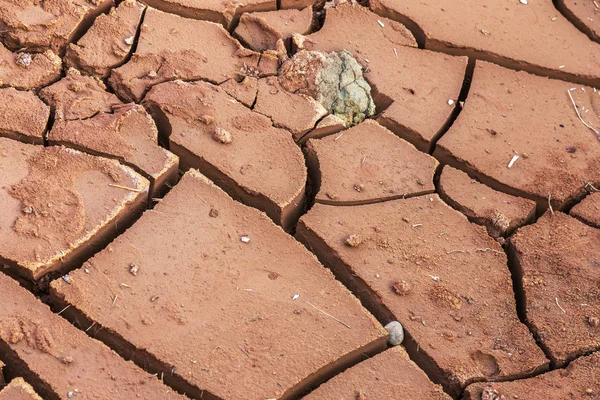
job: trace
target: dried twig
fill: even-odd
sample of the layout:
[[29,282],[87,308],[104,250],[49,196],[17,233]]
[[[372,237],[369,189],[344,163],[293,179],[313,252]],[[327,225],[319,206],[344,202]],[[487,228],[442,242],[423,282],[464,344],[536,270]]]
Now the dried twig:
[[108,184],[108,186],[121,189],[128,190],[130,191],[139,193],[143,191],[142,189],[132,188],[115,184]]
[[61,311],[56,314],[59,315],[60,315],[69,308],[71,307],[71,305],[67,305],[66,307],[61,310]]
[[317,310],[327,316],[331,318],[337,322],[341,324],[350,329],[351,327],[347,324],[340,320],[334,317],[323,310],[319,308],[311,303],[307,301],[304,301],[304,302]]
[[566,314],[566,312],[561,306],[558,301],[558,299],[556,296],[555,299],[556,304],[562,312]]
[[554,215],[554,211],[551,203],[551,193],[549,193],[548,200],[549,209],[552,215]]
[[588,128],[594,132],[597,136],[598,140],[600,140],[600,131],[599,131],[591,125],[585,121],[584,120],[581,115],[578,109],[577,105],[574,100],[571,93],[571,89],[568,89],[567,91],[570,99],[573,105],[577,115],[580,121]]

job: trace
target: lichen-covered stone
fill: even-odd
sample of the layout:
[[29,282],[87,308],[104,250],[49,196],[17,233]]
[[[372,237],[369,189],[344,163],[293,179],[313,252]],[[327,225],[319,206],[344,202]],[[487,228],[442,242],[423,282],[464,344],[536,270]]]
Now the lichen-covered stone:
[[287,91],[304,94],[312,97],[324,106],[329,112],[343,120],[347,126],[356,125],[375,113],[375,106],[371,93],[371,87],[363,76],[362,67],[350,53],[345,51],[327,53],[302,50],[296,54],[282,65],[279,76],[280,85]]

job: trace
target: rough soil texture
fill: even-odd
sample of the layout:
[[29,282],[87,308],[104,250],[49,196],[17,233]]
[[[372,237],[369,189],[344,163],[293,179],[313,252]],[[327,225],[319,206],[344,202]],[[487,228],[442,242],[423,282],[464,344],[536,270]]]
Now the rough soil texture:
[[496,191],[487,186],[472,179],[465,173],[449,166],[445,166],[440,177],[439,186],[439,193],[445,201],[459,211],[467,216],[471,221],[485,226],[492,237],[500,237],[508,235],[518,227],[534,221],[536,207],[536,202]]
[[277,0],[248,0],[238,1],[204,0],[200,1],[194,0],[145,0],[144,2],[150,6],[166,12],[179,15],[188,18],[206,20],[222,24],[226,29],[230,29],[233,22],[237,20],[242,13],[277,10]]
[[120,66],[130,54],[142,16],[145,6],[134,0],[125,0],[116,8],[112,8],[109,14],[100,15],[95,21],[93,25],[77,43],[68,45],[65,57],[67,66],[78,68],[88,74],[106,78],[114,67]]
[[106,11],[114,4],[113,0],[73,0],[69,1],[59,0],[0,0],[0,37],[7,46],[14,50],[26,48],[30,51],[36,51],[41,52],[50,48],[54,53],[62,55],[67,44],[85,30],[96,16]]
[[9,385],[0,391],[0,400],[42,400],[42,399],[29,384],[19,377],[12,380]]
[[571,215],[597,228],[600,228],[600,192],[594,192],[588,196],[580,203],[571,209],[570,214]]
[[[535,73],[593,86],[600,86],[600,44],[592,42],[585,34],[580,31],[555,8],[552,1],[529,1],[524,5],[522,1],[502,0],[485,0],[474,2],[466,0],[373,0],[370,5],[374,11],[383,16],[403,22],[418,30],[427,49],[468,56],[498,63],[511,68],[522,69]],[[578,0],[592,4],[592,1]]]
[[517,72],[485,62],[477,62],[470,91],[464,109],[450,129],[439,141],[434,155],[441,161],[471,172],[480,181],[495,189],[511,194],[536,200],[542,209],[548,207],[548,198],[555,209],[562,209],[584,195],[586,184],[600,182],[600,148],[597,135],[578,119],[570,95],[589,123],[600,127],[600,93],[591,88],[539,77],[523,72]]
[[583,0],[558,0],[556,3],[558,9],[579,29],[586,34],[593,40],[600,43],[600,3],[594,3],[594,0],[589,1]]
[[427,151],[449,120],[454,110],[462,86],[468,59],[416,49],[416,41],[410,32],[400,23],[380,17],[361,6],[345,3],[326,10],[324,26],[317,32],[307,36],[302,45],[304,49],[326,52],[347,50],[358,60],[365,70],[364,76],[375,92],[374,98],[379,122],[423,151]]
[[506,256],[501,247],[487,235],[484,228],[468,222],[465,217],[442,202],[436,194],[360,206],[339,207],[317,204],[300,220],[296,235],[350,288],[384,324],[395,319],[401,322],[407,335],[404,344],[413,360],[417,360],[435,382],[442,383],[448,392],[456,397],[466,385],[476,380],[505,380],[547,368],[548,362],[525,325],[519,321]]
[[32,92],[19,91],[13,88],[0,89],[0,136],[31,143],[41,144],[43,140],[43,136],[45,132],[50,114],[50,108],[46,105]]
[[462,399],[467,400],[507,400],[511,399],[530,400],[596,399],[600,394],[600,383],[598,379],[600,372],[600,352],[575,360],[564,369],[552,371],[536,377],[518,381],[487,384],[483,383],[478,383],[468,387]]
[[435,189],[432,178],[439,163],[432,157],[417,150],[413,146],[372,120],[368,120],[339,134],[331,135],[321,139],[310,139],[307,144],[307,156],[310,169],[319,175],[313,180],[320,182],[320,189],[316,196],[316,202],[337,205],[363,204],[432,193]]
[[371,86],[364,80],[362,67],[352,55],[346,51],[326,53],[302,50],[282,64],[278,79],[280,84],[286,91],[310,96],[318,102],[330,113],[343,120],[348,127],[358,124],[375,113],[375,104],[371,94]]
[[306,7],[311,6],[318,1],[316,0],[280,0],[280,8],[283,9],[302,9]]
[[31,54],[23,51],[15,53],[12,52],[0,43],[0,87],[12,87],[21,90],[30,90],[47,85],[59,79],[61,74],[62,64],[62,60],[55,53],[50,50],[40,53]]
[[142,106],[133,103],[122,104],[117,97],[106,92],[104,85],[100,80],[82,75],[74,69],[70,69],[66,78],[49,87],[42,90],[41,95],[55,110],[55,119],[52,129],[47,136],[49,143],[62,145],[95,154],[117,159],[126,163],[145,175],[152,182],[151,196],[155,197],[166,190],[167,186],[177,182],[179,158],[158,145],[158,131],[154,121]]
[[62,318],[54,313],[44,304],[6,275],[0,273],[0,291],[5,294],[0,312],[0,348],[3,354],[8,354],[7,364],[26,379],[45,400],[86,399],[133,398],[156,399],[185,399],[133,364],[122,359],[106,346],[91,338]]
[[[231,37],[223,27],[211,22],[188,19],[149,8],[145,14],[136,51],[126,64],[112,71],[109,82],[117,94],[123,99],[140,101],[148,90],[155,84],[175,79],[192,80],[202,79],[218,84],[232,78],[243,78],[243,76],[257,76],[264,72],[275,73],[277,68],[264,70],[259,65],[260,54],[244,48],[239,42]],[[196,32],[203,32],[199,36]]]
[[600,349],[600,307],[598,282],[600,267],[600,230],[592,228],[565,214],[556,212],[552,215],[548,212],[534,224],[520,229],[510,239],[510,248],[514,271],[522,289],[526,318],[536,336],[548,351],[554,361],[561,365],[577,357]]
[[236,199],[265,211],[272,219],[286,229],[290,229],[304,209],[304,194],[307,175],[304,158],[301,151],[295,144],[290,133],[273,127],[270,119],[247,108],[230,97],[220,88],[204,82],[188,83],[176,81],[155,86],[146,97],[145,102],[157,120],[162,133],[169,142],[171,151],[180,156],[182,168],[197,168]]
[[[49,272],[65,270],[76,266],[76,262],[89,255],[116,232],[119,224],[126,223],[142,206],[147,197],[148,182],[130,169],[114,161],[88,155],[62,147],[45,148],[2,138],[0,142],[0,202],[3,206],[0,212],[0,229],[2,237],[0,244],[0,258],[5,267],[28,279],[37,280]],[[109,185],[118,185],[127,188],[113,187]]]
[[427,377],[409,358],[405,351],[400,347],[395,347],[363,362],[328,381],[303,399],[310,400],[353,399],[385,399],[408,400],[419,399],[442,400],[448,400],[452,398],[444,393],[440,386],[432,384]]
[[317,122],[325,116],[328,112],[322,104],[311,97],[304,94],[290,92],[283,89],[276,77],[267,77],[258,81],[258,89],[255,106],[253,110],[270,118],[273,122],[275,126],[286,129],[292,133],[294,140],[299,140],[307,133],[314,128]]
[[[386,346],[386,332],[349,292],[296,241],[273,224],[263,213],[234,201],[197,172],[191,170],[153,211],[149,211],[131,228],[88,262],[89,274],[80,270],[72,274],[73,281],[70,285],[60,279],[52,283],[52,296],[75,306],[84,315],[120,337],[116,341],[129,343],[116,345],[126,351],[132,346],[146,350],[129,354],[142,360],[155,359],[168,381],[191,389],[186,391],[199,398],[202,391],[226,399],[242,399],[289,398],[302,392],[306,387],[347,363]],[[131,273],[132,264],[137,267],[135,275]],[[114,304],[110,296],[119,296]]]
[[258,78],[254,77],[248,77],[246,76],[239,82],[234,79],[230,79],[222,83],[220,86],[225,92],[247,107],[252,108],[257,97],[258,89]]
[[313,12],[312,7],[308,7],[302,10],[289,10],[252,13],[246,13],[241,16],[239,23],[233,34],[243,43],[255,51],[275,50],[279,50],[277,41],[282,40],[289,43],[293,33],[302,34],[309,34],[312,24]]

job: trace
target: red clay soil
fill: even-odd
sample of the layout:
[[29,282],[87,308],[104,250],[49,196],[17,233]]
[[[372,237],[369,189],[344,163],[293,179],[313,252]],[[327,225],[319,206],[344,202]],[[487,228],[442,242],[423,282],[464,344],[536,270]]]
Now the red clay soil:
[[140,104],[122,104],[117,97],[105,91],[104,85],[100,80],[82,75],[74,69],[70,69],[66,78],[51,86],[42,90],[41,95],[56,111],[56,117],[52,129],[47,136],[49,143],[55,145],[63,145],[93,154],[117,159],[133,167],[151,181],[150,196],[155,197],[165,192],[168,186],[176,183],[178,176],[178,157],[158,145],[158,131],[152,118]]
[[114,4],[113,0],[72,0],[68,1],[60,0],[0,0],[0,37],[7,46],[14,50],[25,48],[29,51],[41,52],[49,48],[57,54],[63,54],[67,44],[78,38],[91,24],[96,16],[109,10]]
[[258,81],[258,91],[255,105],[253,110],[270,118],[276,127],[284,128],[292,133],[294,140],[298,141],[308,132],[314,128],[316,123],[327,114],[327,110],[318,102],[311,97],[286,91],[281,86],[277,78],[273,77],[267,77]]
[[520,306],[524,308],[527,321],[536,336],[556,364],[561,365],[581,355],[600,349],[600,302],[598,298],[599,291],[597,282],[600,276],[600,230],[594,229],[563,213],[556,212],[552,215],[548,212],[534,224],[520,229],[510,238],[510,250],[512,266],[522,298]]
[[570,214],[571,215],[592,226],[600,229],[600,192],[594,192],[588,196],[581,202],[571,209]]
[[308,7],[302,10],[295,10],[295,9],[243,14],[240,19],[239,23],[233,34],[240,39],[240,41],[255,51],[278,50],[277,40],[283,40],[287,43],[289,43],[293,33],[302,34],[308,34],[311,28],[313,15],[312,7]]
[[599,42],[600,40],[600,3],[596,0],[595,4],[593,0],[589,1],[583,0],[557,0],[556,3],[557,8],[579,29],[594,41]]
[[[507,67],[593,86],[600,86],[600,45],[593,42],[562,15],[549,0],[524,2],[508,0],[482,0],[475,2],[467,0],[371,0],[371,7],[376,13],[389,18],[404,22],[416,32],[419,40],[427,49],[460,55],[464,55],[498,63]],[[592,3],[591,0],[577,0]]]
[[297,242],[270,221],[263,213],[234,201],[195,170],[186,173],[177,186],[152,210],[147,211],[137,223],[86,264],[86,271],[79,270],[71,274],[71,285],[59,279],[51,283],[51,295],[57,302],[72,305],[64,314],[77,310],[72,319],[95,321],[104,328],[97,331],[125,356],[138,360],[155,372],[165,373],[164,381],[196,398],[215,395],[222,399],[287,399],[295,397],[340,369],[386,347],[386,332],[349,292]]
[[118,230],[119,225],[128,223],[140,210],[147,199],[148,182],[132,170],[115,161],[88,155],[62,147],[45,147],[25,144],[0,137],[0,202],[3,206],[0,212],[0,229],[3,233],[0,243],[0,261],[8,271],[35,281],[50,272],[62,272],[71,268],[103,246]]
[[132,399],[136,398],[151,399],[182,399],[186,397],[177,394],[131,362],[125,361],[103,344],[91,338],[61,317],[55,314],[44,304],[6,275],[0,273],[0,292],[4,294],[0,315],[0,351],[7,356],[6,360],[12,371],[26,379],[45,400],[87,399]]
[[225,92],[250,109],[254,104],[257,96],[258,88],[258,78],[254,77],[249,77],[245,76],[240,82],[234,79],[230,79],[222,83],[220,86]]
[[59,79],[61,74],[62,66],[62,60],[50,50],[40,53],[32,54],[24,52],[13,53],[0,43],[0,87],[12,87],[21,90],[30,90],[47,85]]
[[600,126],[600,93],[591,88],[578,86],[564,82],[535,76],[524,72],[517,72],[485,62],[477,62],[470,91],[463,110],[450,129],[437,144],[434,155],[442,162],[453,165],[477,178],[481,182],[495,189],[509,194],[536,200],[542,209],[548,208],[549,196],[555,210],[564,208],[584,195],[586,184],[600,182],[600,144],[596,135],[579,120],[569,94],[571,95],[585,119],[595,126]]
[[358,399],[363,400],[378,399],[412,400],[417,399],[440,400],[451,400],[449,396],[442,391],[441,387],[432,383],[422,370],[417,367],[409,358],[405,351],[400,347],[394,347],[347,370],[322,385],[303,399],[307,400]]
[[46,105],[32,92],[19,91],[13,88],[0,89],[0,137],[6,137],[30,143],[42,144],[48,121],[50,114],[50,108]]
[[365,69],[365,78],[373,87],[379,122],[423,151],[427,151],[431,144],[445,127],[455,109],[464,78],[467,62],[466,57],[454,57],[415,48],[416,42],[410,32],[402,24],[378,16],[362,6],[345,3],[334,8],[327,8],[324,25],[321,30],[308,36],[301,46],[308,50],[315,50],[328,52],[346,50],[352,53]]
[[126,64],[112,71],[109,81],[111,86],[120,97],[132,101],[140,101],[148,90],[155,84],[175,79],[192,80],[202,79],[218,84],[232,78],[241,79],[245,76],[257,76],[263,73],[276,74],[277,65],[270,65],[264,68],[259,64],[260,54],[244,48],[221,26],[211,22],[188,19],[149,8],[145,14],[136,51]]
[[277,10],[277,0],[248,0],[238,1],[204,0],[200,1],[194,0],[144,0],[144,2],[150,6],[166,12],[179,15],[188,18],[206,20],[222,24],[226,29],[230,29],[233,23],[238,20],[240,15],[245,12],[252,12]]
[[509,235],[518,227],[534,221],[536,207],[536,202],[496,191],[472,179],[465,173],[449,166],[445,166],[440,177],[439,186],[440,196],[450,205],[468,217],[470,221],[486,227],[490,235],[494,237],[500,237]]
[[419,151],[413,146],[372,120],[366,120],[360,124],[337,135],[331,135],[321,139],[309,139],[306,149],[309,166],[316,175],[313,181],[320,182],[320,189],[316,196],[316,202],[326,204],[341,205],[364,204],[431,193],[435,191],[433,177],[439,162],[432,157]]
[[412,358],[437,383],[441,383],[447,392],[456,397],[472,381],[512,379],[547,368],[548,362],[525,325],[518,320],[510,273],[505,254],[497,243],[487,235],[484,228],[468,222],[465,217],[442,202],[436,194],[413,198],[359,206],[339,207],[317,204],[299,221],[296,236],[353,291],[382,323],[398,320],[404,325],[406,336],[404,344]]
[[43,400],[28,383],[23,380],[24,379],[19,377],[12,380],[10,384],[0,391],[0,400]]
[[303,210],[306,179],[307,175],[304,158],[300,149],[294,142],[289,132],[274,127],[268,118],[247,108],[230,97],[220,88],[204,82],[189,83],[177,81],[156,85],[146,96],[145,103],[159,123],[159,129],[169,144],[171,151],[180,157],[182,169],[197,168],[236,199],[264,211],[277,223],[289,231]]
[[600,353],[595,353],[589,356],[582,357],[572,362],[565,368],[552,371],[536,377],[517,381],[488,384],[482,383],[474,384],[468,387],[462,399],[467,400],[508,400],[512,399],[527,400],[537,400],[594,399],[598,399],[600,395],[600,383],[598,379],[600,372]]
[[68,66],[77,68],[91,75],[106,77],[114,67],[120,66],[126,60],[132,48],[138,27],[140,23],[145,6],[134,0],[125,0],[116,8],[112,8],[109,14],[100,15],[95,21],[93,25],[76,44],[70,44],[66,52],[65,59]]

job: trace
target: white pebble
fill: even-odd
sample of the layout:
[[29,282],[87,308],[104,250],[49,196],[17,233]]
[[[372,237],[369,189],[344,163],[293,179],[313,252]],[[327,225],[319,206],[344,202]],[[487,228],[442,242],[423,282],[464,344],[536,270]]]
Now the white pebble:
[[449,100],[448,101],[448,105],[452,106],[455,102],[455,101],[451,99]]
[[528,4],[528,0],[520,0],[520,3],[526,5]]
[[391,346],[396,346],[400,345],[403,341],[404,337],[404,331],[402,325],[397,321],[392,321],[385,326],[385,328],[388,332],[389,337],[388,338],[388,344]]
[[300,296],[299,294],[294,294],[292,298],[293,301],[298,299]]
[[239,239],[244,243],[248,243],[250,242],[250,238],[247,236],[243,236]]

